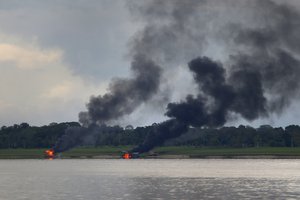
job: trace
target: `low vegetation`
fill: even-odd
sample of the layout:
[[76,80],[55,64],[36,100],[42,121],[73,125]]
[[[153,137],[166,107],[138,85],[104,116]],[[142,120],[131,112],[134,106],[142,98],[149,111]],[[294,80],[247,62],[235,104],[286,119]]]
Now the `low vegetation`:
[[[283,157],[287,156],[296,157],[300,156],[300,147],[268,147],[236,148],[199,147],[191,146],[165,146],[163,147],[157,147],[152,151],[148,153],[141,155],[142,158],[157,158],[170,155],[181,156],[183,155],[190,158],[199,158],[209,156],[274,156]],[[84,147],[76,148],[66,152],[64,152],[59,156],[62,158],[120,158],[123,152],[131,149],[133,146],[104,146],[102,147]],[[44,151],[47,149],[0,149],[0,159],[44,159]]]
[[[177,138],[172,139],[163,144],[166,146],[181,146],[214,147],[244,147],[296,147],[300,146],[300,127],[297,125],[291,125],[284,128],[280,127],[273,128],[273,127],[267,125],[266,125],[255,128],[247,126],[231,127],[223,127],[218,129],[208,128],[190,128],[188,132]],[[76,122],[69,122],[67,123],[52,123],[46,126],[37,127],[24,123],[7,127],[3,126],[0,130],[0,149],[8,149],[23,148],[27,149],[38,148],[51,148],[56,142],[65,132],[67,128],[81,125]],[[142,143],[146,137],[151,137],[151,131],[154,126],[138,127],[134,129],[132,127],[128,128],[123,128],[119,126],[106,126],[104,125],[99,128],[99,133],[94,135],[94,137],[92,147],[107,146],[137,145]]]
[[[224,127],[216,129],[208,128],[190,128],[188,132],[176,138],[170,139],[163,145],[154,149],[155,153],[161,155],[187,155],[191,156],[214,155],[291,155],[300,155],[300,127],[297,125],[291,125],[284,128],[280,127],[273,128],[267,125],[256,128],[247,126],[231,127]],[[65,132],[67,128],[81,125],[76,122],[69,122],[67,123],[52,123],[46,126],[37,127],[24,123],[7,127],[3,126],[0,131],[0,158],[43,158],[43,151],[54,146],[56,142]],[[142,143],[146,137],[151,137],[152,130],[154,126],[140,127],[134,128],[130,126],[123,128],[119,126],[103,126],[99,129],[99,133],[94,135],[94,142],[91,146],[85,147],[79,147],[63,153],[62,157],[78,157],[113,156],[119,156],[122,151],[130,150],[133,147]],[[150,154],[143,154],[144,157]]]

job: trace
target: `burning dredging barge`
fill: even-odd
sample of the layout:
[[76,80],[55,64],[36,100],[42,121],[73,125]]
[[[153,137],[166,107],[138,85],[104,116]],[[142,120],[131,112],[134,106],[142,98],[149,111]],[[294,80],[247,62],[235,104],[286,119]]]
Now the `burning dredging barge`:
[[140,158],[140,156],[138,152],[132,152],[134,153],[128,152],[124,152],[121,157],[121,158],[126,159],[135,159]]
[[52,159],[56,157],[55,151],[53,149],[49,149],[44,152],[45,156],[45,158],[50,159]]

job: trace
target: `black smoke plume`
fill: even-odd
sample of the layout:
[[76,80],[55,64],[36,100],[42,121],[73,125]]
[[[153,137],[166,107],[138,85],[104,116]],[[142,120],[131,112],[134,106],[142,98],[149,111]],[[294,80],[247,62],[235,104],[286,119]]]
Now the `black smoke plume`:
[[103,95],[96,96],[92,96],[87,106],[88,111],[79,113],[79,120],[83,127],[72,127],[68,128],[63,136],[58,140],[53,148],[55,152],[62,152],[79,145],[94,145],[96,136],[103,131],[105,124],[111,120],[115,120],[127,114],[131,113],[142,103],[150,99],[157,91],[159,87],[161,72],[161,68],[152,61],[142,54],[138,54],[134,56],[131,66],[131,69],[134,77],[130,79],[114,79],[109,86],[109,92]]
[[53,150],[57,153],[63,152],[68,150],[78,145],[79,144],[83,144],[83,140],[88,134],[87,129],[83,127],[71,127],[67,128],[64,134],[56,143],[53,148]]
[[123,131],[123,128],[119,126],[115,126],[99,125],[93,124],[86,127],[68,127],[65,132],[65,133],[56,143],[53,148],[53,150],[57,153],[63,152],[68,150],[79,145],[90,146],[95,146],[100,134],[107,133],[112,133],[119,132]]
[[134,56],[134,58],[132,62],[131,69],[134,75],[133,79],[116,79],[110,84],[108,93],[96,97],[92,96],[87,106],[88,112],[81,112],[79,115],[79,120],[84,126],[88,126],[91,124],[102,124],[119,118],[126,114],[129,114],[134,111],[134,109],[142,103],[150,99],[152,95],[156,93],[158,89],[160,80],[161,68],[152,61],[145,56],[140,54]]
[[[251,121],[275,113],[279,114],[290,105],[291,101],[299,96],[300,57],[300,12],[286,4],[280,4],[270,0],[226,0],[222,1],[216,0],[203,1],[187,0],[148,0],[146,1],[129,1],[130,11],[146,25],[134,38],[130,50],[133,57],[132,65],[133,79],[117,79],[111,83],[108,93],[97,97],[92,97],[87,106],[87,112],[80,113],[80,122],[88,128],[91,124],[102,124],[122,117],[133,112],[141,103],[147,102],[159,91],[162,77],[173,79],[168,73],[168,69],[173,66],[188,62],[188,68],[193,75],[194,81],[197,85],[197,89],[195,93],[187,95],[185,99],[174,103],[168,103],[165,115],[170,119],[153,127],[143,144],[131,151],[145,152],[171,138],[176,137],[185,132],[190,126],[199,127],[220,127],[235,116]],[[216,53],[219,48],[225,49],[221,59],[215,59]],[[210,50],[212,58],[203,56],[210,45],[215,47]],[[85,136],[85,131],[81,134]]]
[[133,152],[137,152],[141,153],[146,152],[150,150],[155,146],[162,145],[166,139],[174,138],[180,136],[180,135],[188,130],[188,128],[187,124],[186,124],[174,119],[172,119],[161,123],[152,127],[152,129],[147,136],[143,144],[131,150]]
[[[230,114],[235,113],[248,120],[252,120],[262,117],[266,117],[272,112],[281,113],[283,109],[289,105],[291,100],[299,94],[299,83],[298,79],[300,72],[299,50],[300,40],[300,16],[297,11],[286,5],[280,5],[268,0],[264,1],[255,1],[256,6],[261,6],[268,9],[271,14],[270,24],[266,24],[263,28],[245,28],[239,24],[231,24],[226,27],[233,33],[234,44],[244,50],[238,50],[238,53],[230,55],[230,64],[226,71],[222,64],[213,61],[206,57],[200,57],[193,60],[188,65],[191,72],[193,73],[195,81],[198,85],[199,92],[196,96],[188,95],[185,100],[178,103],[168,103],[166,115],[172,119],[174,123],[180,123],[187,127],[191,126],[198,127],[208,126],[211,127],[218,127],[225,124]],[[161,144],[172,136],[166,127],[167,122],[163,122],[156,127],[144,143],[132,150],[135,151],[144,152],[154,147]],[[178,129],[174,137],[184,133],[186,129]]]
[[[262,95],[262,87],[261,80],[256,74],[245,72],[233,73],[230,77],[231,83],[238,82],[239,87],[235,87],[226,81],[225,74],[225,70],[221,64],[213,61],[207,57],[200,57],[191,61],[188,66],[193,74],[199,89],[199,93],[196,98],[189,94],[184,101],[177,103],[168,103],[166,115],[172,119],[172,120],[161,123],[150,132],[144,143],[132,151],[145,152],[154,147],[161,144],[166,140],[180,135],[186,131],[189,126],[200,127],[206,126],[209,127],[219,127],[225,124],[228,115],[232,112],[237,113],[250,120],[255,118],[265,113],[265,99]],[[249,114],[249,109],[253,109],[251,114]],[[174,124],[177,125],[174,129]]]

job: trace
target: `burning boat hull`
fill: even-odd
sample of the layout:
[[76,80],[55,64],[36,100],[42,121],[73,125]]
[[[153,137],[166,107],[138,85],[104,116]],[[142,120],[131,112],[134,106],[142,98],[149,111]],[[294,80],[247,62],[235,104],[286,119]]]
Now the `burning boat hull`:
[[50,159],[54,159],[56,156],[55,151],[53,149],[49,149],[45,151],[44,154],[45,158]]
[[126,152],[122,154],[121,158],[124,159],[136,159],[140,157],[138,152],[132,152],[134,153]]

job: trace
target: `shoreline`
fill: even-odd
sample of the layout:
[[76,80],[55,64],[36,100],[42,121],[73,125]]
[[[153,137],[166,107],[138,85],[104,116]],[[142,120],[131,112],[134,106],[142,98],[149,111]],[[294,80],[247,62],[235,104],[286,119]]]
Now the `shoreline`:
[[[138,158],[133,159],[133,160],[144,159],[194,159],[208,159],[206,160],[213,159],[265,159],[300,159],[300,155],[169,155],[165,154],[167,155],[149,156],[145,156]],[[24,159],[31,159],[48,160],[57,159],[61,160],[76,159],[122,159],[121,156],[117,155],[99,155],[95,156],[64,156],[50,159],[50,158],[31,156],[18,156],[0,157],[0,160],[5,160]]]
[[[187,146],[166,146],[162,147],[158,147],[147,153],[140,154],[140,159],[300,159],[300,147],[266,147],[234,148],[203,147]],[[61,159],[121,159],[121,155],[125,152],[129,151],[134,146],[103,146],[99,147],[79,147],[56,155],[56,158]],[[0,159],[46,159],[44,153],[46,149],[0,149]]]
[[[300,159],[300,154],[299,156],[289,155],[173,155],[169,155],[165,154],[167,155],[149,156],[144,156],[140,158],[136,158],[133,160],[140,159]],[[121,156],[111,155],[102,155],[100,156],[88,156],[70,157],[66,157],[56,158],[59,159],[122,159]]]

